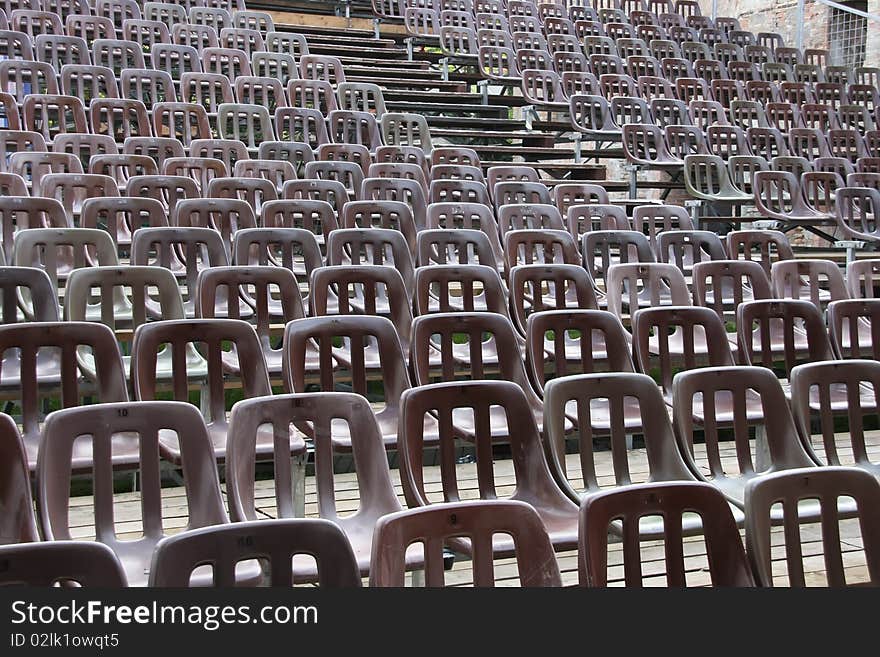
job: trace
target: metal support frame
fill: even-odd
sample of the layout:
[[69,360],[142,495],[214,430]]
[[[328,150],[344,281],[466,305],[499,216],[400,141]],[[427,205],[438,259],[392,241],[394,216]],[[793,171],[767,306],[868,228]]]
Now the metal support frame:
[[381,21],[378,17],[373,19],[373,27],[374,37],[376,40],[380,39],[380,25]]
[[438,63],[440,67],[441,76],[441,80],[445,82],[449,82],[449,71],[450,65],[448,56],[438,59]]
[[864,248],[866,244],[865,241],[859,240],[841,240],[834,243],[834,247],[845,248],[846,250],[846,259],[847,265],[855,260],[855,250]]
[[575,163],[579,164],[583,162],[582,151],[582,135],[579,133],[575,135],[573,142],[574,144],[574,157]]
[[488,80],[483,79],[477,82],[477,88],[479,89],[481,96],[481,104],[485,106],[489,105],[488,99],[489,95],[488,88],[489,84]]
[[408,61],[413,61],[414,51],[414,42],[413,44],[414,39],[411,37],[405,39],[407,58]]
[[685,201],[685,207],[689,208],[690,215],[695,228],[699,230],[701,216],[700,209],[703,203],[702,200],[696,199],[689,199]]
[[637,198],[637,181],[638,183],[637,174],[640,166],[634,164],[630,164],[625,166],[629,173],[629,198],[633,200]]

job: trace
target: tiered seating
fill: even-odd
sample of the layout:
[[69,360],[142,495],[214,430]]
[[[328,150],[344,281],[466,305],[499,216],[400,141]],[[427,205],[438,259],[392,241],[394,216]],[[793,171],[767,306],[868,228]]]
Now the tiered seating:
[[[708,20],[691,0],[567,6],[518,0],[375,6],[379,17],[402,20],[426,68],[411,66],[405,50],[378,38],[373,50],[394,53],[413,78],[393,77],[379,60],[327,54],[327,42],[277,26],[269,14],[223,3],[165,3],[102,0],[57,11],[15,6],[0,37],[2,307],[0,388],[8,403],[1,418],[0,539],[0,556],[8,565],[0,580],[143,586],[319,583],[328,586],[400,586],[406,571],[423,572],[428,585],[442,585],[450,551],[471,559],[477,586],[491,583],[491,560],[516,555],[523,585],[560,585],[554,552],[577,551],[582,585],[607,585],[607,536],[623,541],[625,585],[642,583],[634,542],[666,538],[669,585],[685,584],[682,542],[704,535],[715,585],[773,585],[768,553],[769,524],[853,519],[880,494],[865,416],[878,415],[880,333],[875,332],[877,260],[853,259],[844,272],[830,259],[797,259],[785,232],[800,226],[857,243],[877,243],[879,106],[874,70],[839,71],[819,52],[786,48],[779,35],[747,33],[733,19]],[[528,159],[570,160],[575,151],[545,141],[571,132],[640,167],[668,172],[709,209],[703,214],[637,195],[641,186],[581,181],[588,168]],[[523,133],[447,123],[441,100],[401,96],[419,86],[465,97],[472,81],[499,107],[528,106]],[[112,510],[114,472],[137,472],[144,532],[136,541],[119,537]],[[96,542],[73,545],[69,509],[72,476],[90,479]],[[162,472],[170,469],[185,483],[188,512],[184,534],[170,537],[161,505]],[[719,235],[729,209],[750,206],[782,230],[749,227]],[[357,511],[351,515],[335,485],[340,454],[357,478]],[[304,519],[306,462],[314,466],[319,518]],[[463,451],[472,457],[477,501],[462,501]],[[870,581],[878,581],[875,531],[862,531]],[[801,504],[801,480],[815,482],[819,503]],[[610,446],[613,476],[598,476],[596,463]],[[274,489],[258,489],[257,466],[273,471]],[[516,133],[519,146],[469,143]],[[428,482],[428,454],[436,454],[440,482]],[[275,519],[265,521],[257,499],[273,499]],[[398,470],[404,498],[396,496],[387,451]],[[834,430],[843,416],[850,427],[845,449]],[[829,584],[845,583],[843,568],[828,566]],[[443,80],[428,48],[443,49]],[[838,503],[835,494],[854,497],[859,506]],[[790,562],[791,585],[805,583]]]

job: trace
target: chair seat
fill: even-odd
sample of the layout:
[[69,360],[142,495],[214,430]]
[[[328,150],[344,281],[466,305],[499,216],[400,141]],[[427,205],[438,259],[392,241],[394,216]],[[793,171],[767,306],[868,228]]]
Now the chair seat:
[[[224,462],[227,448],[228,425],[225,419],[221,422],[211,422],[207,425],[209,436],[212,442],[216,459]],[[176,464],[182,462],[176,433],[163,429],[159,434],[160,451],[164,458]],[[274,435],[271,427],[261,427],[257,434],[256,450],[257,460],[271,460],[274,453]],[[298,433],[291,433],[290,438],[290,455],[295,456],[305,454],[307,448],[304,438]]]

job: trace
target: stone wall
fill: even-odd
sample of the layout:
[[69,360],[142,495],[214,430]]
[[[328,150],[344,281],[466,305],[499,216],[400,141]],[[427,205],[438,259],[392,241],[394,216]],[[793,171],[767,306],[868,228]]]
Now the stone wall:
[[[737,17],[743,28],[755,32],[779,32],[789,46],[797,45],[798,4],[796,0],[717,0],[717,15]],[[828,41],[828,26],[831,8],[815,0],[805,0],[804,18],[804,48],[826,48]],[[866,59],[866,66],[880,66],[880,22],[869,20]],[[880,0],[868,0],[868,12],[880,16]],[[713,0],[700,0],[704,15],[711,15]]]

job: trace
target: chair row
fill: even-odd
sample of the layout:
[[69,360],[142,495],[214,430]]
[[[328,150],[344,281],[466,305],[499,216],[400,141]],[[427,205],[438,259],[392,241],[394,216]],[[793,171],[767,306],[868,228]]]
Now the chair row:
[[[761,556],[755,563],[761,584],[773,585],[769,553],[770,507],[784,495],[784,513],[772,519],[788,528],[821,519],[824,524],[859,516],[864,532],[871,503],[879,493],[873,464],[857,456],[856,467],[827,466],[801,439],[773,374],[761,368],[716,368],[679,374],[681,387],[696,386],[700,392],[737,391],[743,386],[768,410],[772,404],[782,402],[766,419],[768,460],[748,471],[752,447],[747,431],[735,431],[743,475],[721,475],[719,468],[709,466],[713,479],[699,475],[690,436],[675,435],[651,379],[634,374],[589,375],[559,379],[553,390],[583,410],[592,398],[621,399],[625,395],[645,415],[654,412],[656,421],[644,426],[651,485],[631,486],[628,459],[638,456],[621,447],[622,435],[612,433],[616,483],[612,490],[602,490],[587,467],[594,462],[593,440],[579,440],[586,491],[573,490],[555,450],[548,459],[529,413],[527,402],[512,382],[494,381],[426,385],[403,394],[406,439],[401,441],[402,479],[408,507],[422,511],[403,511],[391,484],[390,472],[367,400],[349,393],[316,393],[239,401],[233,412],[234,449],[231,451],[228,484],[230,511],[228,516],[221,499],[217,471],[210,452],[210,441],[198,411],[178,401],[101,404],[55,412],[47,420],[37,475],[40,528],[48,542],[69,540],[70,451],[77,438],[90,437],[96,453],[95,481],[111,476],[111,434],[125,432],[141,447],[137,466],[143,475],[156,471],[163,431],[178,435],[185,455],[182,470],[190,513],[187,529],[197,531],[167,539],[162,528],[162,505],[143,505],[144,535],[139,541],[125,540],[113,526],[112,514],[95,514],[96,535],[110,550],[103,555],[123,554],[125,563],[108,571],[133,586],[161,585],[165,567],[176,573],[164,585],[255,584],[265,576],[256,566],[231,568],[229,564],[211,574],[195,567],[211,560],[204,540],[213,535],[224,544],[232,536],[270,531],[271,522],[257,519],[252,469],[259,424],[281,427],[311,427],[316,469],[331,467],[330,475],[316,479],[321,499],[334,500],[332,425],[336,421],[359,427],[353,445],[361,502],[357,514],[344,516],[330,503],[320,505],[319,514],[326,522],[320,543],[327,549],[341,542],[330,531],[349,540],[345,551],[349,583],[369,574],[374,584],[389,576],[399,586],[406,569],[434,570],[428,584],[441,582],[439,541],[477,561],[514,554],[530,570],[517,534],[478,546],[452,539],[477,527],[468,525],[472,513],[479,514],[479,506],[449,506],[459,485],[454,448],[456,411],[488,414],[491,406],[507,417],[514,449],[511,451],[516,488],[497,483],[499,464],[492,462],[491,435],[481,432],[473,442],[478,467],[484,467],[478,492],[499,513],[487,527],[513,529],[503,522],[505,506],[530,514],[529,529],[546,550],[540,564],[554,572],[552,552],[581,548],[581,583],[604,586],[608,535],[622,535],[628,549],[647,538],[678,545],[684,536],[705,535],[715,585],[751,582],[736,527],[745,518],[748,546]],[[21,441],[8,418],[2,423],[9,508],[17,510],[7,528],[12,541],[37,539],[27,472],[21,469]],[[433,513],[446,515],[445,528],[458,531],[442,534],[423,547],[433,553],[407,549],[424,532],[412,535],[394,550],[385,548],[382,532],[407,516],[415,523]],[[439,502],[425,490],[424,432],[427,421],[439,428],[444,496]],[[287,446],[275,447],[276,487],[279,518],[291,518],[296,513],[282,464],[289,461]],[[274,545],[287,560],[275,582],[322,578],[323,568],[304,568],[291,577],[290,545]],[[733,564],[712,558],[719,527],[727,549],[735,547],[740,556],[735,579],[719,581]],[[803,585],[803,563],[788,557],[790,585]],[[112,507],[112,488],[96,486],[94,507]],[[142,495],[159,499],[159,477],[143,476]],[[625,583],[638,586],[642,571],[638,563],[627,563]],[[830,585],[846,582],[842,567],[829,566]],[[675,586],[681,563],[667,560],[668,576]],[[845,369],[872,368],[876,385],[876,363],[850,361]],[[796,502],[821,490],[821,504],[808,506]],[[589,535],[592,563],[584,563],[583,539]],[[706,429],[707,448],[718,448],[717,433]],[[863,536],[869,556],[874,550],[874,531]],[[824,546],[833,555],[840,543]],[[450,513],[462,513],[449,527]],[[838,496],[852,497],[852,502],[838,502]],[[381,552],[391,564],[376,561]],[[237,523],[211,531],[207,527]],[[486,585],[485,574],[475,584]]]

